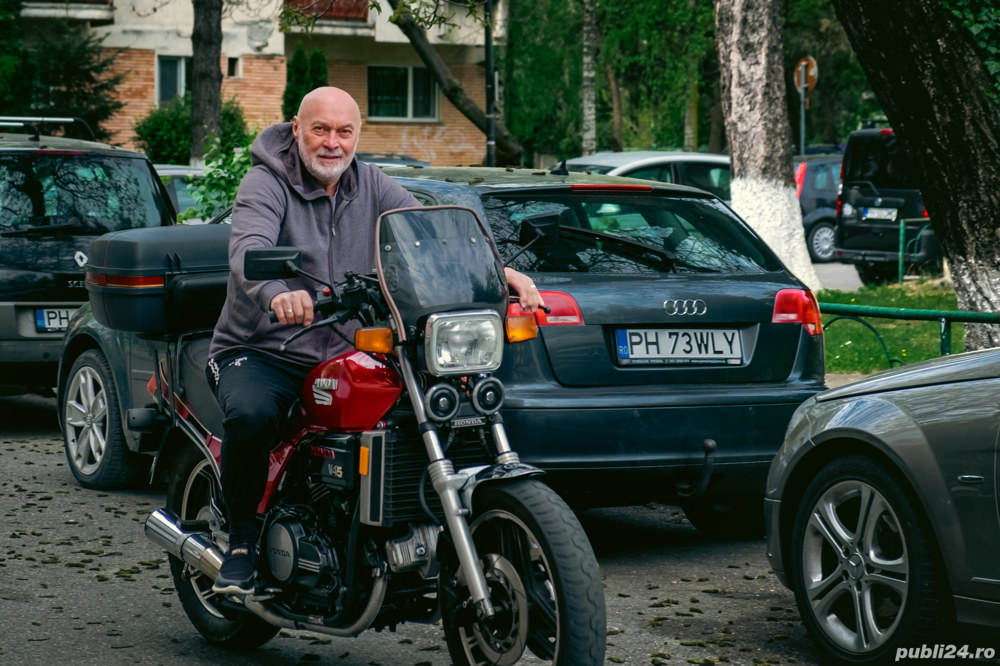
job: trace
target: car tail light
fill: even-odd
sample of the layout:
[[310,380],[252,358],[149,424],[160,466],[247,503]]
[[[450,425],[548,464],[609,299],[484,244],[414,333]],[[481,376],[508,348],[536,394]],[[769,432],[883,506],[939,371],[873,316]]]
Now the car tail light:
[[925,205],[922,208],[922,217],[924,218],[928,218],[930,217]]
[[801,197],[801,193],[807,168],[807,162],[800,162],[797,166],[795,171],[794,178],[796,185],[797,197]]
[[[571,295],[564,292],[543,290],[539,292],[549,312],[537,308],[533,315],[538,327],[549,326],[583,325],[584,321],[578,305]],[[518,303],[511,303],[508,308],[507,316],[509,321],[511,317],[521,317],[532,314],[522,309]]]
[[535,311],[535,316],[539,326],[584,325],[584,319],[577,303],[570,295],[564,292],[552,291],[539,291],[549,313],[539,309]]
[[652,191],[653,187],[649,185],[615,184],[590,183],[586,184],[571,184],[570,189],[574,191],[625,191],[648,192]]
[[823,329],[820,310],[814,294],[810,290],[800,289],[783,289],[776,294],[772,323],[800,323],[810,335],[820,335]]
[[880,130],[879,134],[882,135],[890,135],[894,133],[892,128],[884,128]]
[[836,204],[836,214],[839,218],[842,214],[844,169],[845,161],[841,161],[840,174],[838,182],[838,192]]

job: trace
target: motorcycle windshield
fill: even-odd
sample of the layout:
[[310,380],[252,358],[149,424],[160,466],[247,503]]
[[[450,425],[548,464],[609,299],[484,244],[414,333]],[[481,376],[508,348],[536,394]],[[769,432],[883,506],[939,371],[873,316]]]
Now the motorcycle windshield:
[[507,290],[501,261],[481,221],[470,208],[442,206],[435,207],[399,209],[385,213],[379,218],[378,235],[377,270],[383,293],[391,309],[399,318],[401,335],[410,326],[422,324],[422,320],[427,314],[461,310],[491,308],[503,316],[506,310]]

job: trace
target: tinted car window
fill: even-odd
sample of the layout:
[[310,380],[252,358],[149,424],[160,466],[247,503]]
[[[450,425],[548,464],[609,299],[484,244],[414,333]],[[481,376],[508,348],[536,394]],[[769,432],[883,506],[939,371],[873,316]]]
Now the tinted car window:
[[605,174],[615,167],[611,166],[601,165],[571,164],[567,164],[567,170],[573,172],[584,172],[594,174]]
[[730,167],[696,162],[687,162],[684,166],[684,183],[712,193],[726,201],[731,198],[730,187]]
[[662,182],[671,183],[674,181],[671,171],[669,167],[651,166],[637,169],[621,175],[633,178],[653,180]]
[[161,224],[166,214],[162,198],[155,193],[158,185],[146,162],[141,159],[114,157],[98,154],[76,153],[72,151],[31,151],[9,154],[0,153],[0,232],[20,231],[45,226],[66,225],[76,233],[100,235],[108,231]]
[[483,195],[483,204],[501,255],[507,260],[521,250],[521,221],[530,216],[548,215],[559,221],[560,231],[557,241],[538,240],[510,264],[519,270],[537,272],[572,272],[636,274],[679,272],[759,273],[781,269],[778,262],[723,205],[711,200],[677,197],[635,197],[620,195],[592,195],[544,194],[537,192],[530,195]]
[[844,181],[864,181],[875,183],[880,187],[903,189],[918,189],[919,187],[902,144],[894,134],[865,137],[857,137],[852,140],[850,148],[852,154],[846,163]]

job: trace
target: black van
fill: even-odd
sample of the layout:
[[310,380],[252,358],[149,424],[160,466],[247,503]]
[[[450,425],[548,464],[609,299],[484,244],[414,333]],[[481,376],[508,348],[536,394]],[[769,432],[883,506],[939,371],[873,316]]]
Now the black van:
[[837,236],[835,260],[854,264],[862,281],[868,285],[893,281],[898,277],[900,252],[905,270],[933,266],[940,262],[940,253],[912,167],[912,159],[897,135],[890,129],[867,129],[854,132],[849,136],[842,164],[840,194],[837,205]]

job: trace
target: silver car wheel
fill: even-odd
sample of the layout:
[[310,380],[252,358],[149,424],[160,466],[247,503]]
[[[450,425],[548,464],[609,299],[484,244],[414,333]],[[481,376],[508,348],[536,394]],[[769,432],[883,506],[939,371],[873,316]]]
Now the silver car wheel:
[[824,222],[820,222],[815,225],[809,235],[809,251],[815,261],[822,262],[827,262],[832,260],[834,254],[836,235],[834,227],[828,223]]
[[91,366],[82,366],[70,380],[63,412],[67,452],[74,468],[84,475],[90,476],[99,470],[106,451],[109,416],[107,392],[100,375]]
[[802,541],[802,573],[806,586],[805,593],[816,621],[830,640],[848,652],[863,653],[878,649],[891,637],[899,622],[909,594],[911,574],[908,556],[899,521],[891,505],[877,489],[860,480],[844,480],[828,488],[813,506]]

